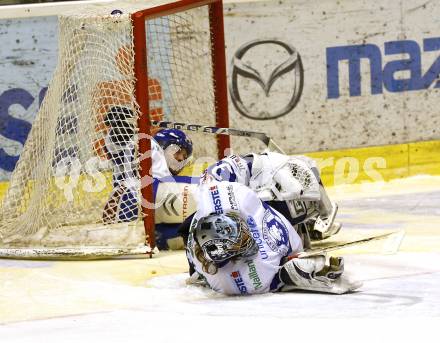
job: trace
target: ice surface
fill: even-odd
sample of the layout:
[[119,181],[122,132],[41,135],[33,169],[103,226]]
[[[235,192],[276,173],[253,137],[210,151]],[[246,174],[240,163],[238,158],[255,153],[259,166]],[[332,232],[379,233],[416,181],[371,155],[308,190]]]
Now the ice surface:
[[303,292],[227,297],[208,289],[185,284],[187,266],[182,252],[164,253],[150,260],[120,260],[77,262],[60,262],[0,260],[0,324],[0,342],[128,342],[139,339],[157,342],[215,342],[318,341],[359,342],[432,341],[433,331],[437,331],[440,314],[440,178],[426,177],[403,180],[362,189],[356,186],[330,190],[333,198],[337,199],[340,206],[339,220],[344,223],[340,238],[348,238],[396,229],[405,229],[406,235],[399,252],[392,255],[383,254],[379,244],[370,244],[337,252],[345,256],[347,272],[353,277],[363,281],[363,287],[357,292],[340,296]]

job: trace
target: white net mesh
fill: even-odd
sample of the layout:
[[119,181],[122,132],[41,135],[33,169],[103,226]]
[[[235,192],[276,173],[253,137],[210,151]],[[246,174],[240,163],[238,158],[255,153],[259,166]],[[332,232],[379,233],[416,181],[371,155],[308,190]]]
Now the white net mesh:
[[[110,15],[110,9],[100,9],[103,14],[69,15],[59,18],[59,59],[56,71],[10,182],[9,188],[0,209],[0,248],[32,247],[111,247],[138,247],[145,243],[145,235],[140,218],[138,165],[137,158],[137,121],[139,113],[135,97],[135,84],[132,22],[129,13]],[[214,105],[208,8],[206,6],[146,21],[150,102],[150,117],[154,119],[200,123],[206,125],[215,125]],[[214,137],[192,135],[196,158],[204,156],[215,158],[217,153]]]

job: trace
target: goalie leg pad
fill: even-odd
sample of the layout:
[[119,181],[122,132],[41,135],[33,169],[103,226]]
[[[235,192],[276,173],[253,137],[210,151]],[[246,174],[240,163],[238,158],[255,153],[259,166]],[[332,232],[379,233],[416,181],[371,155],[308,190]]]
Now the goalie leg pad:
[[362,284],[359,282],[353,282],[349,280],[343,275],[344,265],[342,258],[333,258],[327,259],[326,255],[319,255],[306,258],[294,258],[286,262],[281,268],[279,274],[279,278],[284,284],[280,291],[306,290],[326,293],[341,294],[349,292],[359,288]]

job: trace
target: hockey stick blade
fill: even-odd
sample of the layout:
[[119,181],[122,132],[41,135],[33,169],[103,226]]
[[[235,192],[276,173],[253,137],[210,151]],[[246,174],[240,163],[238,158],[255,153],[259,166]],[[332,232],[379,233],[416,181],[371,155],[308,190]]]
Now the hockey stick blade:
[[268,136],[262,132],[242,130],[231,128],[222,128],[211,126],[207,126],[196,124],[192,124],[177,122],[163,121],[151,120],[150,122],[152,126],[156,127],[167,128],[171,128],[196,132],[203,132],[203,133],[227,135],[245,137],[256,138],[262,142],[271,150],[281,153],[283,153],[282,149]]
[[320,249],[315,249],[308,251],[302,252],[298,254],[298,258],[302,258],[319,255],[328,252],[338,250],[349,247],[364,244],[375,241],[386,239],[384,247],[383,253],[389,254],[396,253],[398,250],[405,234],[405,230],[401,230],[388,233],[365,238],[349,242],[338,244]]

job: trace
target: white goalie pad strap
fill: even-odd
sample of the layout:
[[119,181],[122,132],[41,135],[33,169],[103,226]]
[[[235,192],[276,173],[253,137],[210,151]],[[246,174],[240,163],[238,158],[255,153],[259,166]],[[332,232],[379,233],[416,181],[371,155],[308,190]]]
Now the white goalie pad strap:
[[170,224],[177,223],[181,223],[196,210],[196,202],[193,193],[197,188],[196,184],[169,182],[162,182],[158,184],[155,205],[157,206],[155,212],[155,223],[166,223]]

